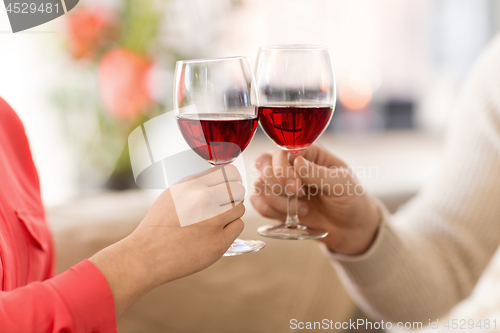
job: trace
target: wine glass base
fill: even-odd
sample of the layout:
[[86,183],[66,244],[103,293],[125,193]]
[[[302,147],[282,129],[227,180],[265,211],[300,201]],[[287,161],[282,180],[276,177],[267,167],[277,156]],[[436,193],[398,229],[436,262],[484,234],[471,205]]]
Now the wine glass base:
[[265,243],[261,241],[255,240],[246,240],[236,239],[231,246],[224,254],[223,256],[227,257],[230,256],[235,256],[249,253],[256,252],[261,250],[265,247]]
[[325,230],[321,229],[312,229],[307,227],[303,225],[288,225],[282,224],[280,225],[266,225],[261,227],[257,230],[260,235],[271,238],[286,240],[299,240],[318,239],[326,237],[329,233]]

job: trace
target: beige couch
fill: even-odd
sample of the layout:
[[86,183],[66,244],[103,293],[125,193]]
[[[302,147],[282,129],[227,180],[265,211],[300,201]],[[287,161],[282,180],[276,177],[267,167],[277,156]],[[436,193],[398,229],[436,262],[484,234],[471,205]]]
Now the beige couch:
[[[257,235],[256,230],[259,225],[269,222],[259,216],[249,207],[244,218],[246,226],[241,238],[263,239],[266,243],[266,248],[260,252],[237,257],[223,258],[207,270],[160,287],[149,293],[119,319],[118,327],[121,333],[191,332],[216,333],[234,332],[245,333],[269,332],[276,333],[291,331],[290,320],[307,321],[320,321],[325,318],[335,321],[342,321],[361,316],[341,284],[333,268],[321,253],[316,243],[312,241],[285,241],[265,239]],[[57,265],[59,273],[130,233],[146,213],[152,201],[152,196],[140,190],[116,193],[106,193],[80,198],[66,205],[48,210],[48,216],[53,230],[57,251]],[[410,196],[390,197],[387,203],[393,209]]]

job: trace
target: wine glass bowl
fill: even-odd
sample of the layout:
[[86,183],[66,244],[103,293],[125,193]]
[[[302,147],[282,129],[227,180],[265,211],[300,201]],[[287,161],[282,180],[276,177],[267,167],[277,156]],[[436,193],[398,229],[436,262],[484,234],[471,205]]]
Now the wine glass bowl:
[[305,149],[317,139],[324,131],[330,122],[333,112],[333,107],[330,105],[302,105],[268,105],[259,107],[260,123],[262,128],[267,134],[278,146],[284,150],[294,154],[299,152]]
[[234,161],[248,145],[253,137],[258,123],[256,116],[240,114],[185,114],[177,117],[179,127],[183,136],[190,147],[201,157],[212,165],[222,165],[230,163]]
[[[246,57],[231,57],[225,58],[178,61],[176,65],[174,92],[174,105],[177,111],[177,123],[185,140],[192,150],[213,166],[229,164],[235,160],[246,148],[255,134],[258,122],[256,103],[256,96],[253,92],[254,87],[251,68]],[[236,240],[224,256],[233,256],[258,251],[266,245],[261,241]],[[227,179],[224,168],[221,168],[225,178]]]
[[[311,145],[327,128],[331,120],[336,102],[335,81],[329,53],[327,47],[319,46],[289,45],[291,46],[269,46],[260,48],[257,62],[256,75],[257,95],[259,99],[259,122],[266,135],[282,149],[289,153],[289,161],[292,162],[293,156]],[[328,233],[324,230],[312,229],[300,223],[297,212],[297,195],[288,195],[287,219],[283,225],[267,225],[259,228],[258,233],[267,237],[283,239],[313,239],[325,237]]]
[[227,164],[235,160],[251,141],[257,126],[257,111],[254,104],[255,95],[252,99],[252,73],[246,57],[230,57],[232,58],[206,59],[183,61],[179,61],[176,66],[174,104],[178,111],[178,125],[188,145],[201,157],[213,165]]

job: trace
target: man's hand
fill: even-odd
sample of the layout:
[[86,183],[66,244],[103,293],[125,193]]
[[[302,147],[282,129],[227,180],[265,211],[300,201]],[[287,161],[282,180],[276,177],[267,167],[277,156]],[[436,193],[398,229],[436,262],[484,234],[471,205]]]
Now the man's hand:
[[267,153],[260,155],[255,162],[255,166],[259,172],[259,177],[254,184],[254,191],[250,199],[251,203],[260,214],[266,217],[285,221],[287,210],[287,193],[299,193],[298,211],[301,223],[312,228],[319,228],[326,229],[329,233],[327,237],[321,240],[333,251],[341,254],[352,255],[360,254],[366,251],[373,241],[377,230],[380,218],[377,206],[374,199],[369,196],[344,162],[318,145],[313,145],[293,159],[293,168],[288,160],[287,153],[278,148],[271,154]]

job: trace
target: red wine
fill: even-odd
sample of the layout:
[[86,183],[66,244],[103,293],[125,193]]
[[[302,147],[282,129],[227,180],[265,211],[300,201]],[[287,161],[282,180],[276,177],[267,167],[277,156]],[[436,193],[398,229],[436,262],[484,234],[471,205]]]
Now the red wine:
[[188,144],[198,155],[212,164],[224,164],[235,160],[248,145],[254,135],[257,125],[257,117],[249,115],[225,114],[196,114],[192,115],[183,115],[177,116],[178,123],[181,133]]
[[310,106],[306,105],[278,106],[262,106],[258,108],[259,112],[259,120],[262,128],[267,134],[277,145],[286,150],[299,150],[307,148],[310,145],[321,135],[328,125],[331,119],[333,112],[333,107],[330,105],[320,105]]

